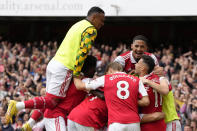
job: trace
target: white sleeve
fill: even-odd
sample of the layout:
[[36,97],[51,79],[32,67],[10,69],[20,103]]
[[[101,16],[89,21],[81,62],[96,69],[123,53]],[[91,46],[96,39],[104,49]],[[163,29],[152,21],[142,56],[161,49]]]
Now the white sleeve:
[[104,87],[104,82],[105,76],[100,76],[102,77],[99,77],[94,80],[87,82],[85,82],[86,89],[90,90],[94,90],[100,87]]
[[154,54],[151,54],[151,57],[154,59],[155,65],[158,65],[158,60]]
[[93,80],[92,78],[84,78],[83,77],[82,82],[87,83]]
[[170,85],[170,83],[166,77],[161,77],[160,76],[159,81],[163,80],[167,80],[165,81],[169,84],[167,85]]
[[116,56],[116,60],[115,58],[114,62],[118,62],[119,63],[124,67],[125,65],[125,61],[122,56],[118,56],[117,58]]
[[144,86],[144,85],[140,79],[139,81],[139,93],[143,96],[148,96],[147,92]]

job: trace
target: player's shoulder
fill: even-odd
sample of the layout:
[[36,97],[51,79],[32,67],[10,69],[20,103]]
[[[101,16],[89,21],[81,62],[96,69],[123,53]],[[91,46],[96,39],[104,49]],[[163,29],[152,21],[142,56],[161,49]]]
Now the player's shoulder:
[[150,56],[154,54],[148,52],[144,52],[144,54]]
[[134,82],[138,82],[140,80],[139,77],[132,74],[121,73],[125,75],[125,78],[132,79]]
[[148,78],[158,78],[159,80],[159,76],[157,75],[153,72],[151,72],[148,76]]
[[126,60],[130,58],[131,51],[127,51],[123,53],[119,56],[121,57],[125,60]]
[[85,32],[91,34],[97,34],[97,31],[95,27],[93,26],[89,26],[91,27],[86,28]]
[[136,82],[140,81],[140,78],[138,76],[132,75],[128,75]]
[[160,83],[160,77],[157,75],[153,73],[152,72],[149,76],[149,78],[152,82],[153,81],[157,83]]
[[125,56],[130,55],[131,51],[127,51],[125,52],[120,55],[121,56]]
[[153,53],[145,52],[144,53],[144,54],[150,56],[154,59],[157,59],[155,55]]

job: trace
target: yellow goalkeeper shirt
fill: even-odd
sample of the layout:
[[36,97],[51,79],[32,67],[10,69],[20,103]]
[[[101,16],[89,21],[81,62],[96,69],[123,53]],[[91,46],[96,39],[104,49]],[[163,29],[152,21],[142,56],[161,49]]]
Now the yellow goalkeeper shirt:
[[173,92],[171,90],[167,95],[163,96],[163,99],[162,110],[165,114],[165,119],[164,119],[166,123],[168,123],[174,120],[178,120],[179,118],[177,114],[174,100]]
[[72,26],[67,33],[63,41],[57,51],[54,57],[54,59],[58,61],[68,68],[69,69],[73,71],[73,75],[77,77],[80,73],[85,60],[91,47],[94,42],[97,35],[97,31],[95,27],[87,20],[81,20]]

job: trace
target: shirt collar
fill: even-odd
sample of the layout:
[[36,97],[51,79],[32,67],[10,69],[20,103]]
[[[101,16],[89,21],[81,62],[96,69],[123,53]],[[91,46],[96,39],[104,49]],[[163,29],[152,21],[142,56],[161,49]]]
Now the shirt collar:
[[89,22],[92,26],[94,26],[86,17],[85,20]]

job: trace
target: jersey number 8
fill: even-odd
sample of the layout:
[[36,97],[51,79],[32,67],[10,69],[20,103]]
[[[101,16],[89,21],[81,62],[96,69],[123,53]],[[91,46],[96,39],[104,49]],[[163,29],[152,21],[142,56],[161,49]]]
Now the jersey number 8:
[[[123,99],[127,99],[128,98],[130,93],[129,92],[128,87],[129,89],[129,83],[126,81],[119,81],[117,84],[117,89],[118,87],[117,94],[118,98]],[[122,95],[121,92],[125,92],[125,95]]]

